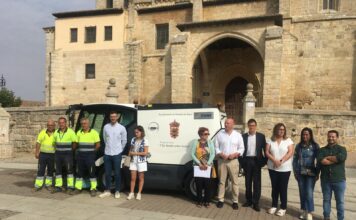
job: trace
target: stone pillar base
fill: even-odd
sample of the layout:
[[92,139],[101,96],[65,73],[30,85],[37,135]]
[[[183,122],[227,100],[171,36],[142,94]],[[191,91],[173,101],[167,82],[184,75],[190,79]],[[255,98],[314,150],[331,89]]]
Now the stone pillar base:
[[0,159],[12,158],[13,156],[13,148],[12,144],[8,143],[9,144],[0,144]]

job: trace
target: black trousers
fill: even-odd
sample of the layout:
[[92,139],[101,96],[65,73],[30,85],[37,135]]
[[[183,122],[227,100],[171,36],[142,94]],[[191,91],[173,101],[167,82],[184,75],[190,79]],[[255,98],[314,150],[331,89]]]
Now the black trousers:
[[88,173],[90,179],[96,178],[95,169],[95,152],[78,152],[77,157],[77,171],[78,169],[77,176],[79,178],[84,178]]
[[47,167],[47,177],[53,178],[54,168],[55,154],[53,153],[46,153],[40,152],[39,156],[38,165],[38,170],[37,175],[38,177],[42,177],[46,174],[45,173]]
[[246,157],[245,156],[243,164],[244,162],[245,181],[246,192],[245,196],[248,203],[254,204],[258,204],[261,196],[261,168],[258,164],[257,158],[255,157]]
[[[211,196],[211,179],[209,178],[195,177],[195,181],[197,192],[197,202],[201,203],[202,202],[206,203],[210,202]],[[203,190],[204,192],[204,198],[203,195]]]
[[272,194],[271,192],[272,198],[272,207],[278,208],[278,199],[280,198],[281,203],[280,208],[282,209],[286,209],[287,207],[287,195],[289,178],[291,173],[290,171],[286,172],[280,172],[272,170],[269,169],[269,173],[271,181],[272,189]]
[[73,174],[73,152],[71,151],[63,151],[65,152],[56,151],[55,158],[56,171],[56,175],[63,175],[63,168],[65,168],[67,172],[67,175],[72,174]]

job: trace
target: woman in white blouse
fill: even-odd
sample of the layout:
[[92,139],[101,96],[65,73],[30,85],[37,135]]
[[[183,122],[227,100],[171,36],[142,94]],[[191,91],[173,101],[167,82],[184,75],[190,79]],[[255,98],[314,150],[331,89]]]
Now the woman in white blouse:
[[[268,158],[267,164],[271,181],[272,189],[272,207],[268,211],[269,214],[275,214],[279,216],[284,216],[286,212],[287,204],[287,194],[289,178],[292,170],[292,159],[294,147],[293,141],[289,138],[287,138],[287,134],[286,127],[283,123],[279,123],[274,126],[272,135],[271,140],[267,142],[266,151],[266,155]],[[277,212],[278,202],[279,197],[281,202],[280,208]]]

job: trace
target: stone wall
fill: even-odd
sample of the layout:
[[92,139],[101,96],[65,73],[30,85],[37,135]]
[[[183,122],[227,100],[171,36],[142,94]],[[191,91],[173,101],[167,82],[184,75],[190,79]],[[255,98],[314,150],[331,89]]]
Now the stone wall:
[[[65,105],[83,103],[98,103],[105,102],[108,84],[109,79],[114,78],[118,89],[119,98],[119,102],[128,103],[128,78],[127,59],[124,49],[119,49],[117,50],[99,50],[87,51],[84,53],[81,51],[69,51],[65,52],[58,50],[52,53],[53,60],[52,63],[52,75],[53,75],[51,91],[52,97],[52,105],[58,106]],[[85,79],[85,64],[95,64],[95,79]]]
[[32,152],[35,146],[36,138],[38,134],[41,129],[46,128],[47,120],[50,119],[57,120],[61,116],[65,116],[65,112],[68,107],[36,107],[26,108],[20,107],[18,108],[6,108],[5,110],[11,115],[10,122],[10,141],[14,148],[14,152]]
[[256,108],[255,117],[257,121],[259,130],[265,134],[267,138],[271,138],[273,126],[278,123],[281,122],[285,124],[287,128],[287,135],[292,138],[295,143],[300,142],[300,132],[304,127],[308,127],[313,130],[315,139],[321,146],[325,146],[327,142],[327,132],[333,129],[338,131],[340,135],[340,144],[346,147],[350,151],[356,151],[356,112],[352,111],[343,111],[337,112],[333,111],[309,110],[281,110],[260,108]]

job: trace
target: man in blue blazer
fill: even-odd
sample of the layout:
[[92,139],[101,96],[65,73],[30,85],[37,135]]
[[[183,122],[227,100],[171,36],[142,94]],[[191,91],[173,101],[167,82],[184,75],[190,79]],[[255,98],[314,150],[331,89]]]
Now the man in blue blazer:
[[265,135],[256,131],[257,127],[257,123],[255,119],[250,119],[247,124],[248,128],[248,132],[242,135],[244,143],[245,150],[241,158],[239,158],[243,168],[245,176],[245,181],[246,193],[245,195],[246,199],[246,203],[243,204],[244,207],[252,206],[255,211],[260,211],[259,202],[261,195],[261,168],[266,165],[267,161],[267,157],[265,155],[266,140]]

